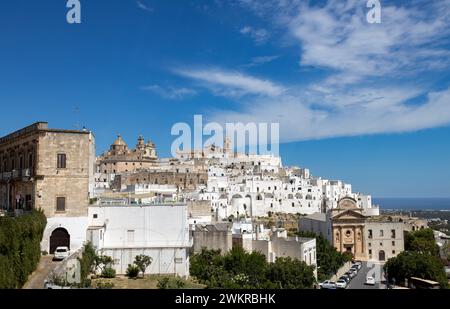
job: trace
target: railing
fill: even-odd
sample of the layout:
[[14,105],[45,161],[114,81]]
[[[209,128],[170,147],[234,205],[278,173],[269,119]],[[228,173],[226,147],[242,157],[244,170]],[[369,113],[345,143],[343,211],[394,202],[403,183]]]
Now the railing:
[[10,172],[4,172],[0,173],[0,181],[7,181],[14,180],[27,177],[31,177],[32,175],[32,170],[30,169],[22,169],[20,170],[14,170]]

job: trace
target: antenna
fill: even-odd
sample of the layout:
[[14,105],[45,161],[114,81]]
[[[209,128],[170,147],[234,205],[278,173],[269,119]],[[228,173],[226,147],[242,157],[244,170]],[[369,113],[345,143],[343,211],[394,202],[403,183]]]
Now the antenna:
[[79,117],[80,108],[77,106],[75,106],[74,110],[75,124],[75,128],[76,130],[80,130],[80,126]]

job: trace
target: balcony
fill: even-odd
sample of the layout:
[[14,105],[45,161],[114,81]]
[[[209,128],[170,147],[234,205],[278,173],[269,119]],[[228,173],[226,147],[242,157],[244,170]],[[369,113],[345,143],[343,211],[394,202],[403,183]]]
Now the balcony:
[[33,174],[31,169],[22,169],[20,170],[14,170],[10,172],[6,172],[0,173],[0,181],[6,181],[4,182],[15,180],[21,180],[26,181],[29,179],[25,179],[32,176],[32,174]]

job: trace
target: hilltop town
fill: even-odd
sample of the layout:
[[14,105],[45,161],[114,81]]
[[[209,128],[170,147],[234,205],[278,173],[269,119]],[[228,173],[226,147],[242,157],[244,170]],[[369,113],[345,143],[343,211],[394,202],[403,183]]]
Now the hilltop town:
[[[103,256],[109,256],[111,267],[117,275],[126,275],[137,256],[148,256],[152,261],[145,273],[151,275],[175,275],[186,278],[190,277],[190,257],[202,253],[204,249],[217,250],[224,254],[235,248],[241,248],[247,252],[258,252],[264,255],[268,263],[275,263],[278,258],[290,257],[313,267],[315,280],[334,275],[335,280],[349,271],[351,265],[343,262],[333,273],[318,272],[320,264],[317,240],[323,239],[340,254],[347,254],[352,261],[383,263],[405,251],[405,233],[427,229],[427,222],[410,216],[380,215],[379,206],[373,205],[370,194],[352,192],[352,186],[339,180],[328,180],[311,174],[309,169],[302,167],[286,167],[279,156],[236,153],[229,140],[225,140],[222,146],[212,145],[204,149],[187,152],[179,150],[175,158],[159,158],[155,143],[140,136],[132,148],[119,135],[106,152],[96,157],[94,133],[89,131],[50,129],[47,123],[40,122],[12,133],[0,139],[0,205],[4,216],[20,216],[38,208],[44,212],[47,222],[40,245],[42,252],[53,254],[60,247],[69,248],[72,258],[81,257],[88,243]],[[81,280],[77,274],[72,281]],[[62,272],[72,268],[65,266]]]

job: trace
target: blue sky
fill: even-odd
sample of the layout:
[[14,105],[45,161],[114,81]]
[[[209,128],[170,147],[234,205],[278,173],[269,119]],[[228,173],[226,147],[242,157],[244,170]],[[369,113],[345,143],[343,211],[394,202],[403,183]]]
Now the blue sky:
[[382,24],[368,24],[365,15],[368,11],[365,0],[298,1],[294,0],[259,1],[251,0],[210,1],[102,0],[82,0],[82,24],[70,26],[66,21],[67,9],[63,0],[41,1],[14,0],[0,2],[0,104],[3,115],[0,130],[3,135],[36,121],[48,121],[51,127],[70,129],[85,126],[95,132],[98,152],[106,150],[119,132],[131,147],[140,133],[156,142],[160,156],[170,156],[171,128],[175,122],[192,122],[194,114],[202,114],[208,121],[280,122],[280,152],[286,165],[309,167],[314,175],[353,183],[354,190],[368,193],[378,197],[450,197],[450,0],[382,1]]

